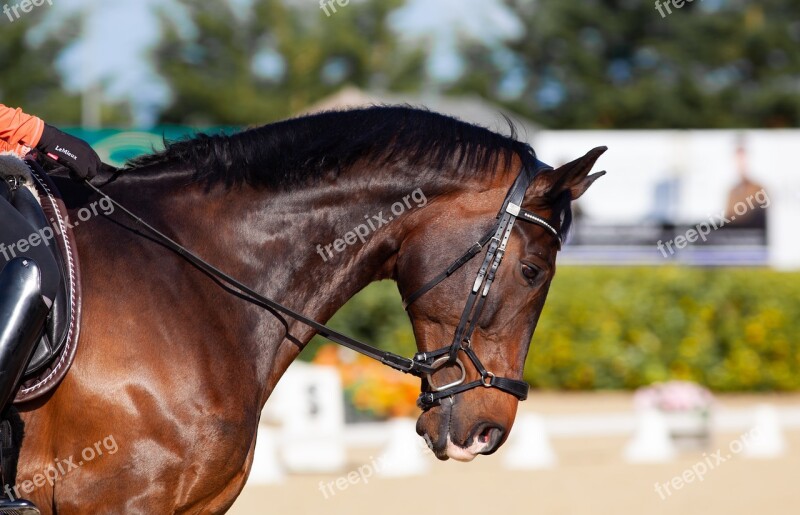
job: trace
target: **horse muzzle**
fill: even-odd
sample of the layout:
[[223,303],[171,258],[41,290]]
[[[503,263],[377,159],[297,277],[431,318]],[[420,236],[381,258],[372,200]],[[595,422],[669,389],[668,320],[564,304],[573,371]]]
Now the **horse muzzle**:
[[437,407],[422,414],[417,423],[417,432],[426,442],[437,458],[444,461],[451,458],[457,461],[469,462],[479,455],[486,455],[494,453],[504,442],[508,431],[500,422],[482,420],[472,424],[468,431],[459,431],[458,428],[464,426],[454,422],[454,405],[447,399]]

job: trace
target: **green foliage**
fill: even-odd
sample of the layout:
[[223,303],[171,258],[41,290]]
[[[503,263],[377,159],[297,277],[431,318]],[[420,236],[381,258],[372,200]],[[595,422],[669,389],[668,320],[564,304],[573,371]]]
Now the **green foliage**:
[[[631,389],[657,381],[680,379],[696,381],[718,391],[800,391],[800,274],[757,269],[624,268],[562,267],[554,281],[529,353],[525,378],[534,387],[553,389]],[[383,282],[369,287],[347,304],[334,318],[333,327],[409,357],[415,351],[413,335],[394,284]]]
[[4,15],[0,23],[0,77],[0,102],[6,105],[26,108],[30,113],[45,112],[53,123],[74,123],[79,120],[80,104],[75,97],[62,92],[59,77],[53,65],[57,55],[62,48],[63,42],[54,37],[34,51],[30,49],[26,36],[41,13],[35,12],[11,23]]
[[716,390],[800,390],[800,276],[760,269],[695,269],[663,267],[659,268],[566,268],[561,270],[553,285],[539,326],[535,334],[526,372],[528,380],[534,385],[549,388],[583,389],[592,388],[632,388],[658,381],[681,379],[696,381]]
[[[382,349],[408,356],[414,355],[415,341],[410,322],[402,306],[402,300],[393,281],[384,281],[369,286],[357,295],[332,318],[329,325],[337,330],[362,341],[376,344]],[[316,336],[304,351],[302,357],[310,359],[314,356],[319,346],[327,341]]]
[[[652,1],[610,0],[603,1],[517,0],[517,9],[528,28],[528,36],[514,49],[524,61],[530,75],[527,93],[512,105],[552,128],[663,128],[784,127],[800,125],[800,100],[792,83],[800,74],[800,55],[796,50],[800,41],[800,4],[783,0],[752,2],[730,0],[711,3],[689,2],[662,18]],[[537,99],[538,90],[547,82],[556,82],[565,88],[563,101],[547,105]]]
[[[366,0],[351,3],[327,17],[317,2],[306,3],[283,0],[257,0],[250,12],[243,12],[242,2],[181,0],[198,32],[189,41],[177,36],[176,27],[163,23],[164,40],[151,58],[172,89],[174,102],[161,114],[160,123],[199,125],[257,125],[294,115],[350,83],[361,88],[401,92],[440,91],[444,94],[478,94],[552,128],[707,128],[800,126],[800,97],[796,93],[800,67],[800,3],[786,0],[688,2],[662,19],[652,0],[507,0],[527,30],[525,37],[500,49],[466,37],[456,43],[467,64],[467,72],[453,84],[435,84],[427,77],[424,64],[429,48],[406,44],[389,27],[389,14],[406,3],[402,0]],[[56,124],[75,124],[80,118],[80,98],[64,93],[54,66],[59,53],[80,36],[81,17],[75,15],[74,29],[51,34],[47,42],[33,49],[26,37],[45,11],[40,10],[12,23],[0,22],[0,99],[4,104],[19,106]],[[266,48],[283,62],[284,71],[269,78],[254,72],[253,63]],[[105,105],[103,112],[104,124],[123,124],[130,118],[124,105]]]
[[[393,58],[394,41],[385,23],[386,16],[400,2],[369,0],[341,8],[328,19],[317,2],[301,9],[278,0],[256,1],[251,14],[236,12],[231,3],[184,0],[199,33],[195,41],[182,42],[173,33],[169,34],[159,53],[160,69],[172,85],[175,102],[162,116],[162,122],[172,123],[250,125],[290,117],[349,83],[363,87],[403,85],[406,76]],[[253,69],[254,57],[266,50],[274,52],[284,61],[284,71],[272,77],[259,76]],[[327,69],[337,69],[336,73],[325,75]]]

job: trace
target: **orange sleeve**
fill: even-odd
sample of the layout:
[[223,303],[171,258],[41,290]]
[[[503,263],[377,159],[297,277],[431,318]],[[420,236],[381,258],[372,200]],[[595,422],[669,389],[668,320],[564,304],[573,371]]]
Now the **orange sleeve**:
[[38,144],[44,128],[44,124],[42,120],[36,117],[25,114],[21,109],[12,109],[0,103],[0,152],[13,152],[21,155],[25,154]]

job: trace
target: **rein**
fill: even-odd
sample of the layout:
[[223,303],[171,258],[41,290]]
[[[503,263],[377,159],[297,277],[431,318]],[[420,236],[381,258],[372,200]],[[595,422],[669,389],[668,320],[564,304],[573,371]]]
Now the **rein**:
[[[438,404],[440,400],[480,386],[497,388],[522,400],[527,398],[529,385],[523,381],[495,376],[483,366],[471,346],[471,338],[483,309],[484,303],[503,257],[514,223],[518,219],[539,225],[552,234],[561,246],[561,238],[558,231],[544,219],[520,207],[527,189],[539,172],[553,168],[536,159],[534,169],[523,166],[507,195],[495,226],[443,272],[409,296],[403,304],[406,308],[475,257],[488,245],[486,256],[472,288],[451,345],[431,352],[420,352],[410,359],[400,355],[381,350],[339,332],[260,294],[201,258],[149,224],[88,181],[86,185],[154,236],[155,240],[180,256],[192,265],[209,276],[228,292],[275,314],[280,313],[314,329],[323,338],[364,355],[396,370],[420,377],[433,391],[422,391],[417,402],[420,408],[426,410]],[[437,387],[431,379],[434,373],[449,365],[458,365],[461,375],[459,380]],[[458,356],[459,350],[465,353],[481,375],[480,379],[465,384],[466,370]]]

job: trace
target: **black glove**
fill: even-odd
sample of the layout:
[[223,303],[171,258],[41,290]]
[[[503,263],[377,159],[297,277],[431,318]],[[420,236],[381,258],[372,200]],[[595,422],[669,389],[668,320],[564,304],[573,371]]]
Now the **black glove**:
[[76,177],[82,179],[90,179],[96,176],[103,163],[89,144],[84,141],[69,135],[49,125],[45,125],[40,141],[36,148],[52,160],[69,168]]

